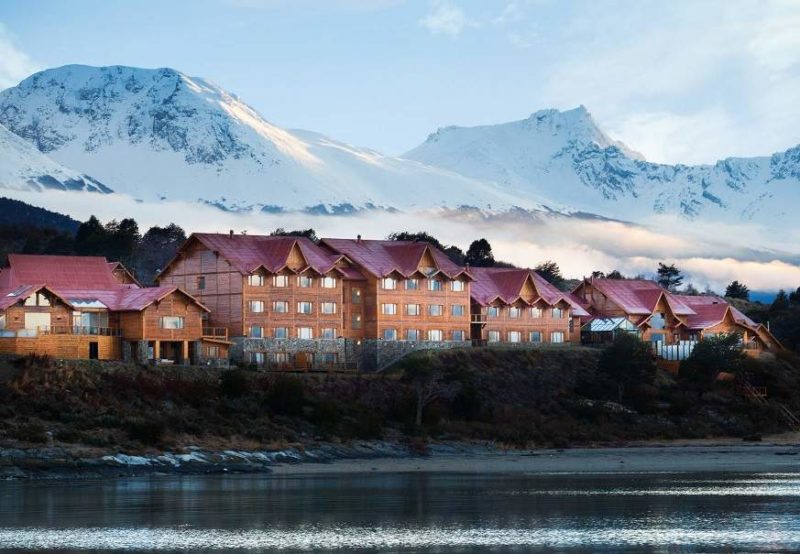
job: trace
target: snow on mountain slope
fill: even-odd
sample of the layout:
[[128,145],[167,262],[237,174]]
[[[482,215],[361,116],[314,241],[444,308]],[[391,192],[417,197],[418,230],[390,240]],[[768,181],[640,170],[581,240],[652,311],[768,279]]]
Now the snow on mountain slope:
[[38,191],[51,189],[108,193],[112,191],[100,182],[86,175],[67,169],[40,152],[32,145],[0,125],[0,189],[23,190],[33,190]]
[[751,158],[730,158],[711,165],[692,166],[649,163],[621,143],[613,141],[599,129],[585,108],[581,107],[568,111],[545,110],[534,113],[528,119],[504,124],[468,128],[446,127],[434,133],[421,145],[407,153],[402,157],[447,169],[504,187],[510,193],[525,197],[535,197],[547,206],[566,207],[631,220],[645,220],[653,214],[676,214],[689,219],[698,218],[729,221],[752,221],[773,226],[788,223],[797,228],[795,210],[800,204],[800,146],[769,157]]
[[[0,122],[60,163],[78,168],[110,184],[114,189],[145,200],[164,199],[201,200],[227,208],[306,209],[317,211],[345,211],[367,207],[398,209],[444,205],[452,206],[501,207],[522,203],[497,187],[444,170],[350,146],[311,132],[285,130],[274,125],[234,95],[203,79],[190,77],[171,69],[142,69],[118,66],[96,68],[74,65],[43,71],[0,93]],[[534,207],[535,201],[526,198],[525,207]]]

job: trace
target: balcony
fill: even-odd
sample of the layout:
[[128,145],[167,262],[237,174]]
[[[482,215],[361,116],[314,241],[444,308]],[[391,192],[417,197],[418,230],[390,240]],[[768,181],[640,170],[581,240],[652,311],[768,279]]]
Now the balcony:
[[228,340],[228,329],[225,327],[204,327],[202,331],[202,337],[209,339]]
[[31,338],[39,336],[56,335],[102,336],[115,337],[121,336],[120,329],[116,328],[91,326],[80,326],[59,325],[55,326],[42,326],[31,329],[24,329],[12,330],[6,329],[0,330],[0,338]]
[[471,323],[474,324],[486,324],[487,320],[487,318],[486,314],[472,314],[471,317]]

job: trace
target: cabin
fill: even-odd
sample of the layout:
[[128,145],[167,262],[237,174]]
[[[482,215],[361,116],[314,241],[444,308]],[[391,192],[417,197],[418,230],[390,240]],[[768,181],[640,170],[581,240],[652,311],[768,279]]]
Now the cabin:
[[238,235],[231,233],[225,234],[195,233],[180,247],[175,257],[156,278],[161,286],[177,286],[190,293],[210,309],[206,325],[212,332],[230,339],[234,346],[232,355],[236,361],[254,366],[278,369],[333,369],[348,365],[344,339],[351,336],[343,321],[351,321],[352,305],[360,300],[354,292],[363,278],[343,256],[321,247],[305,237]]
[[[0,353],[18,355],[34,353],[69,359],[125,360],[143,363],[224,363],[228,356],[227,345],[207,342],[203,337],[202,322],[209,309],[177,287],[141,287],[127,270],[119,271],[120,265],[108,262],[104,257],[45,256],[10,254],[8,258],[9,265],[0,272]],[[217,346],[216,350],[206,350],[211,346]]]
[[752,353],[783,348],[765,326],[755,323],[722,298],[706,295],[691,296],[672,293],[653,281],[640,279],[609,279],[587,278],[573,292],[587,307],[592,316],[583,326],[582,337],[584,343],[599,344],[611,341],[620,332],[636,333],[642,340],[652,343],[657,354],[668,359],[679,360],[689,355],[695,343],[703,338],[723,333],[737,333],[741,335],[743,348]]
[[530,347],[545,344],[556,344],[575,343],[580,341],[581,320],[591,315],[583,308],[578,298],[559,290],[531,269],[474,267],[468,270],[474,279],[471,288],[471,339],[478,344],[498,344],[521,347]]

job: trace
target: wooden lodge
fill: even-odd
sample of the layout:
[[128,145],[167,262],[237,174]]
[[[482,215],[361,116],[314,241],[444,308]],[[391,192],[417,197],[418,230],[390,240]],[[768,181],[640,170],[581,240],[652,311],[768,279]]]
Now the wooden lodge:
[[590,317],[577,298],[556,288],[531,269],[499,268],[470,268],[469,273],[473,277],[471,309],[472,317],[471,336],[473,340],[485,344],[503,343],[517,345],[576,343],[580,341],[581,321]]
[[11,255],[8,267],[0,271],[0,354],[42,354],[60,358],[114,360],[173,363],[216,363],[227,359],[227,341],[222,337],[203,338],[203,315],[209,310],[188,294],[176,287],[142,287],[124,267],[100,257]]
[[751,354],[783,348],[765,325],[757,324],[723,299],[712,295],[689,296],[677,294],[665,289],[654,281],[639,279],[609,279],[587,278],[572,292],[593,316],[582,326],[583,343],[595,344],[609,342],[619,332],[634,332],[645,341],[652,343],[656,352],[662,357],[677,360],[685,358],[691,351],[695,343],[703,338],[720,334],[736,333],[742,336],[742,347]]

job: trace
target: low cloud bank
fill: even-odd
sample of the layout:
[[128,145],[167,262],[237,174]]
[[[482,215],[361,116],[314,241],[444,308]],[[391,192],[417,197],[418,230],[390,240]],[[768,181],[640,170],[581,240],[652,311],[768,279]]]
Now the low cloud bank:
[[466,249],[472,240],[485,237],[492,243],[496,257],[522,266],[534,266],[545,260],[555,260],[565,276],[577,278],[588,275],[594,270],[609,271],[616,268],[626,274],[652,275],[659,262],[676,263],[687,275],[687,280],[700,289],[709,287],[720,292],[731,280],[739,279],[755,290],[795,289],[800,285],[800,249],[797,237],[776,237],[755,226],[745,224],[736,226],[687,221],[671,217],[655,218],[646,226],[606,220],[542,214],[489,214],[470,212],[433,210],[414,213],[393,213],[375,212],[349,216],[324,216],[293,213],[278,214],[226,212],[213,207],[183,202],[141,202],[127,196],[61,192],[42,193],[7,191],[7,195],[30,204],[69,215],[82,221],[94,214],[103,221],[133,216],[142,228],[174,222],[188,231],[268,233],[278,227],[290,229],[314,228],[319,236],[382,238],[394,231],[427,231],[446,243]]

